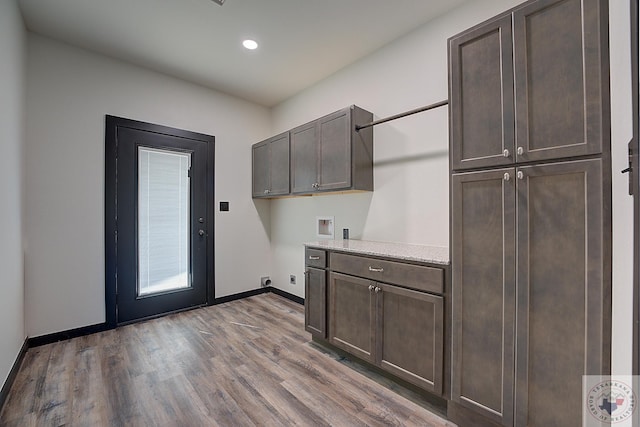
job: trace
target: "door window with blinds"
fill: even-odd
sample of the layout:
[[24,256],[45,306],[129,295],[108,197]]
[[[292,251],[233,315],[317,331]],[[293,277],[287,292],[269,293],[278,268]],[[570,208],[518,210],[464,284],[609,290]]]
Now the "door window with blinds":
[[187,288],[191,287],[190,250],[190,181],[189,172],[191,165],[191,154],[175,151],[139,146],[138,154],[138,297]]

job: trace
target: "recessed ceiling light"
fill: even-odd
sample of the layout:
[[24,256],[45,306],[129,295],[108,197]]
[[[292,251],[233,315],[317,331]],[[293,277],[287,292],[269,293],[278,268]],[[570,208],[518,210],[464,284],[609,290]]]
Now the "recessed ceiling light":
[[255,40],[249,39],[247,39],[242,42],[242,43],[245,48],[250,50],[254,50],[257,49],[258,45],[258,44]]

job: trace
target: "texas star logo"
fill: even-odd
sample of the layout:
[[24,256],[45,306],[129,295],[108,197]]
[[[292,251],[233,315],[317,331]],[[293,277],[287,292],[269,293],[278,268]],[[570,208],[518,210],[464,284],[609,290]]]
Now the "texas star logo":
[[624,421],[630,418],[633,414],[636,408],[636,395],[632,388],[623,382],[615,380],[607,380],[599,383],[591,388],[587,396],[587,404],[590,414],[600,421],[611,423],[616,423]]

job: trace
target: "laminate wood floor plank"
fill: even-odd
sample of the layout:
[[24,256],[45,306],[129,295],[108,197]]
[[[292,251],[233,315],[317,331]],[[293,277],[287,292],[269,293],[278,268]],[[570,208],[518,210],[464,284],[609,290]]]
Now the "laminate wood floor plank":
[[73,386],[71,408],[71,419],[73,425],[92,427],[93,426],[108,425],[107,419],[106,397],[103,386],[101,388],[102,380],[101,355],[95,344],[92,346],[85,347],[82,345],[78,345],[78,358],[73,375]]
[[66,425],[70,420],[71,410],[70,399],[71,389],[70,389],[74,366],[73,361],[75,354],[75,346],[76,342],[72,343],[54,343],[52,347],[47,365],[46,378],[48,378],[44,385],[38,410],[39,416],[43,419],[43,423],[47,425]]
[[225,390],[236,402],[255,425],[271,425],[275,426],[282,425],[287,425],[287,415],[279,413],[273,405],[263,399],[260,394],[245,377],[238,375],[228,375],[222,370],[217,370],[212,373],[212,380],[218,382]]
[[286,420],[285,425],[301,425],[308,424],[316,426],[321,426],[327,423],[312,409],[317,404],[311,405],[306,405],[299,399],[282,386],[282,380],[275,376],[271,375],[268,370],[262,370],[257,364],[250,367],[246,364],[237,368],[237,372],[259,393],[260,397],[270,404],[277,412],[286,416]]
[[185,377],[196,391],[207,409],[207,413],[210,420],[214,421],[221,426],[229,426],[233,425],[248,426],[253,425],[251,420],[233,398],[218,384],[211,381],[209,375],[209,370],[201,373],[191,372],[187,373]]
[[319,400],[316,392],[305,384],[295,380],[285,381],[283,385],[291,394],[296,396],[300,399],[307,405],[313,408],[322,419],[328,424],[334,426],[350,426],[354,427],[363,426],[367,426],[356,415],[346,410],[339,400],[331,398],[331,396],[325,396],[325,399]]
[[0,413],[0,425],[6,420],[7,423],[16,421],[32,415],[36,413],[39,406],[39,401],[45,382],[47,368],[51,347],[40,347],[28,350],[22,363],[6,401],[4,407]]
[[0,426],[178,426],[392,426],[456,427],[432,412],[419,396],[328,349],[310,342],[310,336],[304,330],[304,311],[303,306],[273,294],[262,294],[254,297],[167,316],[83,337],[29,349],[0,414]]

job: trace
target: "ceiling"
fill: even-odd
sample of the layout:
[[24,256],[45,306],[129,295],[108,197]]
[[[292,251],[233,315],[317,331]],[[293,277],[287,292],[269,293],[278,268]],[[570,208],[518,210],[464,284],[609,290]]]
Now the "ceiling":
[[[18,0],[27,27],[30,31],[80,47],[180,78],[266,106],[273,106],[438,16],[469,0],[228,0],[221,6],[211,0]],[[248,51],[240,45],[245,38],[255,39],[261,45],[256,51]]]

